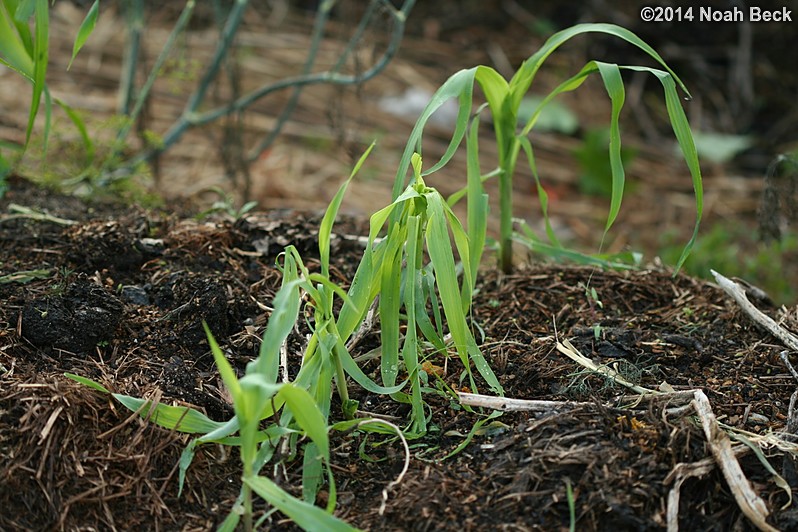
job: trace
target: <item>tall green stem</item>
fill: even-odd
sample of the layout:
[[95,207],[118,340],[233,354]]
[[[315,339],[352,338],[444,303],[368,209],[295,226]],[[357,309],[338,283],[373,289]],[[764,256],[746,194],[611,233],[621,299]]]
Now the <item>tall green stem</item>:
[[[506,130],[503,139],[507,149],[502,150],[503,155],[500,161],[501,172],[499,178],[500,223],[499,258],[501,270],[507,274],[512,273],[513,267],[513,206],[512,202],[513,184],[513,175],[515,170],[520,144],[516,138],[513,129]],[[515,125],[515,115],[513,114],[511,123]],[[506,121],[498,127],[507,126]]]

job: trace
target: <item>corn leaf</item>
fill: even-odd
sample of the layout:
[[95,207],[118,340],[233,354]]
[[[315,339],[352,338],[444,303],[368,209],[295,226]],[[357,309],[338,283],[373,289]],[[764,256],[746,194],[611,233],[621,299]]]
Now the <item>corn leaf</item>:
[[539,202],[545,225],[547,236],[552,245],[557,248],[563,248],[552,227],[548,213],[548,194],[543,186],[542,186],[535,162],[534,152],[528,137],[521,137],[519,140],[521,147],[524,149],[530,169],[534,178]]
[[99,0],[95,0],[95,1],[84,19],[79,29],[73,45],[73,49],[71,58],[67,67],[68,71],[71,67],[71,65],[78,53],[95,28],[99,13]]
[[676,82],[681,83],[674,74],[651,68],[626,66],[622,68],[638,71],[650,72],[660,80],[664,90],[667,110],[673,131],[691,175],[694,190],[696,207],[696,220],[691,238],[683,250],[675,268],[674,275],[679,271],[694,245],[698,235],[699,227],[703,212],[703,191],[701,171],[696,147],[689,124],[676,88]]
[[600,62],[596,63],[611,101],[610,140],[609,152],[612,178],[612,186],[611,203],[602,241],[616,219],[619,212],[624,190],[625,174],[621,157],[621,145],[619,119],[625,98],[625,93],[623,83],[618,65]]
[[[8,8],[15,8],[14,2],[0,1],[0,62],[32,81],[34,73],[34,63],[28,48],[26,48],[24,39],[18,30],[16,25],[13,19],[14,15]],[[26,26],[20,25],[23,32],[29,32]]]
[[106,388],[99,383],[91,379],[74,374],[70,373],[66,373],[63,375],[79,383],[87,386],[103,393],[110,394],[111,392]]
[[451,159],[464,135],[467,127],[468,117],[471,111],[471,103],[474,79],[478,68],[473,68],[468,70],[461,70],[450,77],[435,93],[416,122],[407,143],[399,164],[393,187],[392,197],[396,199],[407,184],[407,171],[410,165],[411,156],[415,153],[421,153],[421,140],[424,128],[431,115],[447,101],[452,98],[458,98],[460,105],[456,125],[447,149],[439,162],[426,173],[431,173],[442,167]]
[[468,288],[473,292],[485,244],[488,212],[488,196],[484,190],[481,177],[478,149],[479,116],[473,119],[467,139],[467,231],[469,242],[471,284]]
[[338,518],[313,505],[292,496],[286,492],[271,480],[265,477],[247,477],[243,481],[250,486],[254,492],[294,521],[297,525],[306,530],[314,531],[321,530],[332,532],[348,532],[357,530]]
[[320,225],[319,235],[318,237],[319,241],[320,259],[322,271],[322,275],[327,276],[329,272],[330,239],[333,225],[347,188],[352,179],[358,172],[375,145],[375,142],[372,143],[363,154],[355,165],[347,180],[342,184],[334,197],[328,206]]
[[200,412],[189,407],[168,405],[159,403],[155,405],[152,401],[121,394],[112,394],[114,398],[131,411],[141,413],[142,417],[162,427],[186,433],[197,433],[204,434],[212,431],[224,425],[224,423],[214,421]]
[[[49,8],[47,0],[36,0],[34,41],[33,52],[33,91],[26,134],[26,146],[29,142],[40,105],[42,93],[45,89],[47,68],[49,59],[48,49],[49,37]],[[45,135],[49,134],[49,129],[45,128]]]
[[233,369],[213,336],[207,323],[203,320],[202,324],[205,331],[210,348],[216,365],[219,371],[223,381],[226,387],[230,393],[233,400],[234,404],[238,404],[241,399],[242,390],[238,379]]
[[611,24],[599,23],[600,24],[588,23],[586,24],[579,24],[561,31],[550,37],[539,50],[523,63],[510,82],[509,87],[512,109],[518,109],[522,99],[526,93],[537,71],[548,56],[564,43],[577,35],[592,32],[607,34],[617,37],[639,48],[645,52],[670,73],[685,93],[689,94],[685,86],[657,52],[632,32],[622,27]]

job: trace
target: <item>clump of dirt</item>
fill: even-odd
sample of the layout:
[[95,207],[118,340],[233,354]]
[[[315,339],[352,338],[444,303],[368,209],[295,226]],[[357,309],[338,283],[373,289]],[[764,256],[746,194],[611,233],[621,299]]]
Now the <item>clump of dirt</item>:
[[[677,523],[682,529],[721,530],[750,528],[715,461],[703,429],[694,420],[689,402],[627,400],[628,391],[575,363],[556,347],[565,341],[598,366],[611,369],[636,386],[679,392],[702,389],[719,421],[767,449],[766,460],[796,488],[796,477],[787,446],[791,396],[797,385],[779,357],[783,347],[751,323],[717,286],[655,267],[637,271],[611,271],[563,265],[533,265],[510,276],[484,271],[471,318],[483,350],[510,398],[549,401],[536,409],[490,416],[492,410],[467,407],[454,392],[465,391],[460,361],[443,353],[423,353],[428,380],[429,434],[413,443],[408,470],[397,484],[404,462],[399,443],[357,433],[332,433],[339,516],[356,526],[376,530],[558,529],[575,522],[580,529],[656,530]],[[237,372],[257,355],[270,304],[282,279],[275,262],[286,245],[296,245],[310,269],[318,269],[317,241],[319,217],[292,212],[253,213],[237,221],[218,219],[200,221],[171,214],[59,200],[23,180],[12,179],[9,192],[0,202],[0,410],[0,507],[18,510],[0,513],[1,529],[214,529],[236,502],[240,475],[236,453],[213,446],[199,448],[178,497],[177,464],[189,437],[158,428],[102,394],[65,378],[65,371],[95,379],[114,392],[176,405],[193,405],[218,421],[232,417],[232,406],[215,369],[201,323],[207,322]],[[795,514],[785,494],[749,447],[735,443],[743,471],[769,510],[769,523],[787,529],[796,527]],[[332,243],[334,280],[345,287],[361,258],[365,221],[341,220]],[[350,385],[363,416],[382,416],[402,424],[408,406]],[[285,460],[275,478],[289,491],[301,485],[298,462]],[[789,328],[798,323],[796,309],[763,307]],[[365,336],[352,355],[363,356],[379,343],[378,327]],[[289,337],[289,360],[298,366],[304,330]],[[293,526],[275,513],[263,525],[277,530]],[[773,433],[781,434],[780,445],[761,443]],[[364,371],[379,374],[374,362],[365,362]],[[12,203],[30,210],[9,210]],[[259,515],[269,510],[261,501]]]
[[105,288],[89,281],[85,276],[80,276],[65,288],[55,287],[54,293],[33,298],[25,302],[21,313],[22,337],[38,348],[55,348],[56,352],[61,351],[69,351],[79,354],[85,354],[99,344],[110,342],[122,317],[123,306],[119,299]]

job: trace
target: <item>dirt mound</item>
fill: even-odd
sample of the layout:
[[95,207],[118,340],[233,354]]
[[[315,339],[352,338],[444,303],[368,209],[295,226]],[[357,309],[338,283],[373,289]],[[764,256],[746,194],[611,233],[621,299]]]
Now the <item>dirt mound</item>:
[[[572,518],[581,529],[649,530],[665,528],[669,519],[687,530],[723,530],[750,527],[713,457],[713,450],[688,403],[676,401],[680,391],[702,389],[719,421],[767,450],[767,461],[795,487],[796,479],[786,439],[767,439],[785,429],[794,382],[778,356],[783,347],[752,324],[720,289],[704,282],[658,270],[623,272],[538,264],[509,277],[486,271],[474,302],[473,322],[483,331],[482,348],[510,398],[541,401],[532,410],[507,412],[469,433],[485,414],[464,406],[443,386],[428,395],[431,419],[429,435],[414,443],[409,470],[380,508],[384,490],[402,469],[401,451],[390,444],[375,445],[362,434],[333,434],[333,463],[339,487],[337,513],[354,525],[375,530],[544,529],[567,527]],[[188,437],[146,423],[110,399],[63,376],[68,371],[100,381],[113,391],[173,404],[193,404],[220,421],[233,415],[199,324],[205,318],[239,370],[256,355],[271,300],[281,280],[273,260],[283,245],[296,243],[312,267],[318,219],[290,212],[251,215],[237,222],[185,220],[173,215],[57,200],[23,180],[13,179],[9,193],[0,202],[0,253],[0,370],[0,507],[17,510],[0,514],[0,528],[214,529],[236,500],[239,472],[236,454],[215,446],[200,449],[188,473],[183,493],[177,497],[177,464]],[[770,522],[786,530],[797,526],[787,496],[749,447],[736,443],[743,471],[771,513]],[[556,348],[567,339],[571,348],[636,385],[676,393],[670,400],[633,402],[619,385],[580,366]],[[343,221],[334,240],[334,275],[344,283],[360,259],[363,223]],[[406,419],[406,405],[352,388],[364,414]],[[452,390],[461,389],[457,359],[431,358],[427,370]],[[278,480],[288,489],[299,484],[296,462],[287,461]],[[795,309],[764,308],[788,326],[795,325]],[[291,527],[276,514],[266,520],[273,528]],[[374,331],[360,345],[364,353],[378,341]],[[24,215],[9,213],[11,203],[28,207]],[[368,361],[364,371],[380,371]]]

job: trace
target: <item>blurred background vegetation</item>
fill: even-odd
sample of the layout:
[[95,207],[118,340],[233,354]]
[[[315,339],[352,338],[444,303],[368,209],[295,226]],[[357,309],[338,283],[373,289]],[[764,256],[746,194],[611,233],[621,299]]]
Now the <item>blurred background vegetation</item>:
[[[343,210],[362,217],[389,200],[391,182],[402,148],[419,113],[437,87],[457,70],[487,63],[507,76],[553,32],[580,22],[611,22],[630,29],[654,47],[685,82],[694,98],[686,107],[702,158],[706,208],[701,237],[686,268],[689,273],[706,276],[710,267],[762,287],[779,303],[793,303],[798,281],[794,227],[798,140],[798,78],[793,61],[798,35],[791,23],[643,23],[638,14],[645,2],[571,2],[503,0],[418,2],[409,12],[398,49],[391,40],[398,27],[394,13],[403,3],[339,0],[322,19],[317,2],[280,0],[250,2],[217,74],[208,80],[207,92],[198,113],[218,108],[259,88],[324,71],[357,78],[386,58],[385,68],[368,81],[288,87],[270,92],[244,109],[185,131],[166,151],[161,150],[212,61],[235,3],[221,0],[200,1],[160,67],[156,80],[134,123],[125,118],[180,19],[185,3],[148,1],[102,2],[97,27],[68,71],[75,32],[92,2],[57,0],[51,9],[49,89],[84,119],[95,150],[90,164],[79,133],[65,114],[55,110],[48,151],[35,147],[43,139],[40,115],[34,144],[13,170],[38,181],[88,195],[125,194],[133,201],[190,200],[199,210],[223,203],[233,214],[255,201],[260,208],[322,210],[364,149],[376,138],[379,144],[351,189]],[[621,123],[629,184],[621,213],[604,251],[642,251],[647,262],[659,257],[672,265],[691,230],[695,208],[687,168],[677,155],[658,85],[650,76],[625,74],[627,101]],[[590,79],[581,89],[558,99],[533,134],[540,173],[550,197],[550,214],[562,241],[588,252],[596,251],[607,209],[608,162],[606,132],[611,107],[601,83]],[[569,42],[550,59],[535,81],[542,96],[592,58],[626,64],[652,64],[641,52],[615,39],[590,37]],[[24,142],[29,91],[26,80],[0,68],[0,142]],[[522,173],[515,181],[515,213],[539,231],[541,227],[533,179]],[[453,121],[443,108],[423,147],[427,161],[444,151]],[[465,170],[464,153],[432,184],[446,194],[460,188]],[[494,168],[497,158],[487,140],[480,145],[483,170]],[[121,147],[114,142],[121,127],[132,130]],[[731,9],[736,3],[719,1],[716,9]],[[777,2],[760,2],[763,9],[780,7]],[[139,51],[130,69],[133,45]]]

